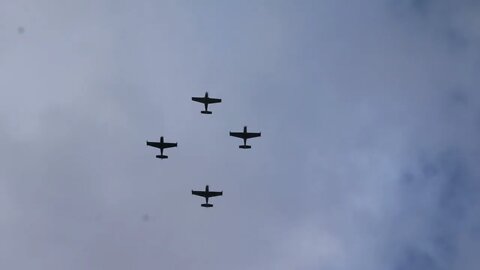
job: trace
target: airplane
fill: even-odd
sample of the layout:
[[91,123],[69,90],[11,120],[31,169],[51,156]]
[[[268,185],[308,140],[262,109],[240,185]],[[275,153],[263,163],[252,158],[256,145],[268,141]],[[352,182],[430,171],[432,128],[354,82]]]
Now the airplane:
[[151,142],[147,141],[145,145],[149,146],[161,149],[160,150],[160,155],[156,155],[156,158],[162,159],[166,159],[169,157],[163,154],[163,150],[166,148],[177,147],[177,143],[170,143],[164,142],[164,138],[162,135],[160,138],[160,142]]
[[212,114],[212,112],[210,111],[208,111],[208,105],[211,104],[215,103],[219,103],[223,100],[216,98],[210,98],[208,94],[208,92],[206,92],[204,97],[192,97],[192,100],[198,102],[203,103],[205,107],[205,110],[200,112],[203,114]]
[[244,143],[244,144],[239,146],[239,148],[244,149],[250,149],[251,147],[251,146],[246,144],[247,140],[248,139],[262,136],[260,132],[258,133],[247,132],[247,126],[244,126],[243,132],[230,132],[230,136],[237,137],[243,139]]
[[208,201],[210,197],[221,196],[223,195],[223,191],[217,192],[219,191],[209,191],[209,186],[207,185],[206,184],[205,191],[196,191],[192,190],[192,195],[195,195],[203,197],[206,199],[206,203],[205,204],[201,204],[202,207],[208,207],[206,208],[213,207],[213,204],[209,204]]

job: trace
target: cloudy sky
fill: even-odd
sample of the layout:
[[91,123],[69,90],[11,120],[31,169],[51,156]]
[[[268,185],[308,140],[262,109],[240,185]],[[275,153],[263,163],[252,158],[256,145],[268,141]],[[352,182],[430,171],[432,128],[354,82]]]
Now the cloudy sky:
[[[472,0],[412,0],[224,1],[95,0],[75,1],[46,0],[0,0],[0,269],[96,270],[111,269],[265,269],[472,270],[480,267],[480,166],[480,2]],[[229,131],[239,130],[245,125],[263,136],[251,141],[253,149],[246,151],[237,148],[241,141],[228,136]],[[145,140],[156,140],[162,135],[180,147],[167,150],[169,160],[155,160],[156,150],[145,146]],[[200,115],[202,107],[189,99],[207,91],[225,102],[211,107],[214,115]],[[201,208],[202,199],[189,193],[208,184],[225,195],[212,200],[214,208]]]

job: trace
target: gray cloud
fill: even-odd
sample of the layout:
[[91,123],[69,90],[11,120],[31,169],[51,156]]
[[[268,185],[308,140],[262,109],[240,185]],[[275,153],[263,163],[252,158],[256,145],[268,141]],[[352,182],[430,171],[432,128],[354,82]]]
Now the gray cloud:
[[[8,269],[194,269],[476,269],[479,232],[478,207],[479,110],[477,32],[476,3],[465,1],[405,1],[398,5],[386,0],[366,3],[323,1],[237,3],[220,1],[145,1],[141,3],[101,1],[37,1],[3,2],[0,13],[0,102],[0,145],[2,149],[0,178],[0,267]],[[206,184],[224,191],[225,196],[217,199],[213,211],[204,211],[189,192]],[[253,151],[241,152],[235,147],[239,142],[227,136],[227,132],[245,126],[262,132],[263,137],[253,142]],[[144,146],[144,141],[162,136],[180,143],[165,163],[154,159],[155,151]],[[198,106],[188,99],[206,90],[224,99],[210,118],[201,117]],[[19,36],[17,28],[24,27],[25,32]]]

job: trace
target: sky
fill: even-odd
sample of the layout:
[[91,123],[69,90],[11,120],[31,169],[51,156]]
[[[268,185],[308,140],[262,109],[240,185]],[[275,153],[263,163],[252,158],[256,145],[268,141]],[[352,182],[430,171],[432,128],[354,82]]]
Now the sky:
[[[300,0],[221,1],[97,0],[73,1],[47,0],[0,0],[0,269],[116,269],[267,269],[478,270],[480,241],[480,32],[480,2],[472,0],[372,0],[368,1]],[[238,149],[241,140],[227,136],[229,131],[240,131],[245,124],[250,130],[262,132],[262,137],[251,140],[251,150]],[[179,147],[166,150],[168,160],[156,160],[157,151],[144,145],[146,140],[157,140],[161,135]],[[211,199],[214,208],[201,208],[202,198],[190,195],[192,189],[201,190],[208,184],[212,190],[223,190],[224,196]],[[201,96],[206,91],[224,101],[211,107],[213,115],[201,115],[202,105],[191,102],[191,96]]]

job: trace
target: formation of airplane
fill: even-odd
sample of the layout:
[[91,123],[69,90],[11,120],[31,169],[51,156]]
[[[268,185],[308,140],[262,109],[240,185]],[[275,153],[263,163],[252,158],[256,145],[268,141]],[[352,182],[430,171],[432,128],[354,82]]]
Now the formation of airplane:
[[239,145],[239,148],[244,149],[250,149],[251,147],[251,146],[246,144],[247,140],[248,139],[262,136],[260,132],[248,132],[247,130],[247,126],[244,126],[243,132],[230,132],[230,136],[237,137],[243,139],[244,144],[243,145]]
[[206,92],[204,97],[192,97],[192,101],[194,101],[199,102],[204,104],[205,110],[200,112],[203,114],[212,114],[212,112],[210,111],[208,111],[208,105],[210,104],[219,103],[223,100],[216,98],[210,98],[208,92]]
[[164,138],[162,135],[159,142],[151,142],[147,141],[145,145],[149,146],[161,149],[160,150],[160,155],[156,155],[156,158],[162,159],[166,159],[169,157],[165,155],[164,156],[163,151],[164,149],[173,147],[177,147],[177,143],[172,143],[164,142]]
[[210,197],[221,196],[223,195],[223,191],[211,191],[210,192],[208,184],[207,186],[206,184],[205,191],[196,191],[192,190],[192,195],[200,196],[205,198],[206,202],[205,204],[201,204],[202,207],[208,207],[206,208],[213,207],[213,204],[209,204],[209,199]]
[[[251,145],[247,145],[247,139],[249,139],[262,136],[260,132],[247,132],[247,126],[244,126],[243,132],[230,132],[230,136],[237,137],[243,139],[243,145],[239,145],[239,148],[244,149],[250,149]],[[154,142],[146,141],[146,145],[160,149],[160,155],[156,155],[156,158],[162,159],[166,159],[169,157],[163,154],[164,149],[173,147],[177,147],[177,143],[173,143],[165,142],[163,135],[158,142]],[[210,197],[220,196],[224,195],[222,191],[210,191],[207,184],[204,191],[196,191],[192,190],[192,195],[200,196],[205,198],[206,202],[200,206],[209,208],[214,206],[208,202]],[[208,105],[222,102],[222,100],[218,98],[210,98],[207,91],[204,97],[192,97],[192,101],[203,103],[205,109],[200,113],[205,114],[212,114],[212,112],[208,110]]]

